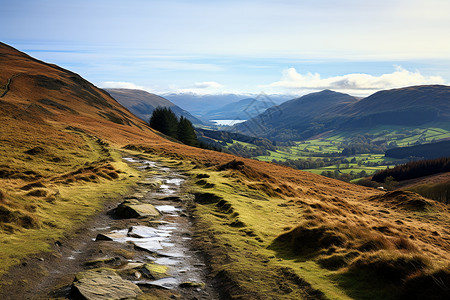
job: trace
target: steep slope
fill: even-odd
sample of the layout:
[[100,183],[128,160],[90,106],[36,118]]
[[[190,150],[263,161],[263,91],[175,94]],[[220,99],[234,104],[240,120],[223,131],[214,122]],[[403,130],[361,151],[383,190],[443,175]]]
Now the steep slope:
[[153,110],[157,107],[169,107],[178,117],[182,116],[188,119],[195,124],[202,124],[202,121],[168,100],[160,96],[142,90],[130,89],[106,89],[107,92],[122,105],[130,110],[130,111],[141,119],[148,122],[152,114]]
[[271,108],[254,118],[241,124],[236,125],[237,130],[241,130],[245,133],[257,135],[261,134],[266,137],[277,139],[277,135],[280,135],[280,130],[287,131],[291,131],[300,136],[308,137],[323,129],[319,126],[317,128],[311,125],[316,119],[320,119],[327,115],[334,114],[350,104],[357,102],[356,98],[349,95],[328,90],[309,94],[283,103],[277,106]]
[[[126,165],[121,158],[122,151],[160,162],[177,169],[190,178],[190,184],[186,187],[193,197],[184,200],[196,230],[192,238],[196,247],[206,255],[208,266],[224,297],[239,299],[322,299],[327,298],[356,299],[391,299],[409,293],[418,298],[442,294],[442,283],[447,286],[449,256],[448,207],[408,192],[386,193],[334,180],[281,166],[191,147],[164,139],[104,92],[70,71],[34,59],[4,44],[0,44],[0,85],[5,94],[0,99],[0,241],[0,272],[3,276],[0,287],[0,298],[12,297],[6,292],[10,287],[19,293],[32,287],[39,291],[39,282],[53,269],[44,267],[39,258],[42,252],[52,252],[45,257],[58,256],[59,249],[73,233],[83,234],[86,220],[100,210],[107,200],[121,198],[142,174]],[[7,277],[13,269],[21,272],[21,278]],[[75,274],[61,274],[71,282]],[[164,291],[153,291],[157,296]],[[126,251],[119,254],[126,257]]]

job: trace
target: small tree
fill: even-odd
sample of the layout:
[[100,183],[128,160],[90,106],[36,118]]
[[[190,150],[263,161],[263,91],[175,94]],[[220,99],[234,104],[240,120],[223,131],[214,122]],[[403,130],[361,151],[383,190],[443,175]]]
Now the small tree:
[[177,134],[177,139],[187,145],[196,146],[198,145],[197,137],[193,126],[191,122],[187,119],[182,116],[181,115],[180,121],[179,119]]
[[175,114],[169,108],[163,107],[159,107],[154,110],[150,119],[149,123],[152,128],[161,132],[173,138],[177,138],[178,120]]

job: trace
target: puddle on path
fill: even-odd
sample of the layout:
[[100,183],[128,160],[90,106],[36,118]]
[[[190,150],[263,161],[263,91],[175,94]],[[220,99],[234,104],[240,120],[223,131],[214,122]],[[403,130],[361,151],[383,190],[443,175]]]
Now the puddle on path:
[[[182,188],[185,178],[169,168],[161,166],[155,162],[129,157],[123,159],[139,169],[151,170],[153,175],[149,175],[141,181],[159,181],[161,184],[154,190],[144,184],[140,185],[135,193],[145,195],[139,198],[140,202],[153,205],[161,214],[160,218],[148,225],[144,222],[140,222],[136,225],[129,224],[123,220],[112,220],[110,226],[113,230],[105,228],[98,232],[111,239],[110,243],[117,243],[123,245],[133,245],[135,251],[147,253],[139,256],[138,260],[127,260],[130,266],[136,263],[149,263],[167,268],[167,276],[156,279],[137,278],[131,281],[142,288],[152,288],[156,287],[173,290],[183,296],[199,299],[219,299],[210,285],[205,286],[207,269],[198,253],[191,248],[191,225],[180,199],[183,193]],[[190,287],[179,287],[189,283]]]

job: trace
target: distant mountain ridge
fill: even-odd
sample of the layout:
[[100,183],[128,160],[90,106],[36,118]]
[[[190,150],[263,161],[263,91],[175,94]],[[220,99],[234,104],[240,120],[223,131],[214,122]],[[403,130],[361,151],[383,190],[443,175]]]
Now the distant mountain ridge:
[[246,122],[236,125],[237,129],[249,134],[258,135],[265,137],[273,138],[280,133],[280,130],[285,130],[298,133],[310,130],[311,124],[316,118],[320,118],[327,115],[331,115],[339,111],[348,104],[356,103],[358,100],[354,97],[349,95],[328,90],[324,91],[313,93],[287,101],[277,106],[267,109],[265,112]]
[[268,101],[274,104],[279,104],[291,98],[290,96],[284,95],[266,95],[262,94],[258,95],[248,94],[213,94],[203,95],[192,93],[171,93],[169,94],[163,94],[162,96],[174,103],[184,108],[193,114],[201,117],[205,119],[209,119],[208,112],[212,110],[217,110],[228,104],[238,102],[241,100],[251,98],[257,98],[264,96]]
[[262,113],[269,108],[276,104],[271,102],[266,101],[262,101],[254,98],[246,98],[239,101],[227,104],[222,107],[208,111],[205,115],[208,119],[213,120],[227,119],[232,120],[237,119],[242,120],[246,120],[256,116]]
[[381,91],[360,100],[352,96],[327,90],[311,94],[288,101],[270,109],[249,121],[236,125],[236,128],[246,134],[251,134],[278,140],[293,139],[306,139],[315,135],[330,131],[350,130],[387,125],[410,126],[419,126],[436,122],[450,122],[450,87],[442,85],[427,85],[425,86],[417,86]]
[[105,89],[108,93],[122,105],[128,109],[134,114],[141,119],[148,122],[155,108],[160,107],[169,107],[178,117],[183,116],[195,124],[204,124],[201,120],[195,117],[187,111],[181,108],[163,97],[142,90],[132,89]]

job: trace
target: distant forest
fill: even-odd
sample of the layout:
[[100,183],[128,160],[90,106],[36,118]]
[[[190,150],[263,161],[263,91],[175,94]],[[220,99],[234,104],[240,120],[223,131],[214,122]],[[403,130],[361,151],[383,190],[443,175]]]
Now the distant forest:
[[450,171],[450,157],[446,157],[430,160],[424,160],[409,162],[405,164],[397,166],[393,168],[380,171],[373,175],[372,180],[378,182],[383,183],[387,178],[392,176],[395,181],[399,181],[417,178],[436,174]]
[[431,159],[443,157],[450,157],[450,141],[441,141],[443,142],[432,143],[414,146],[393,148],[386,151],[385,154],[386,157],[401,159],[413,157],[418,157],[426,159]]

